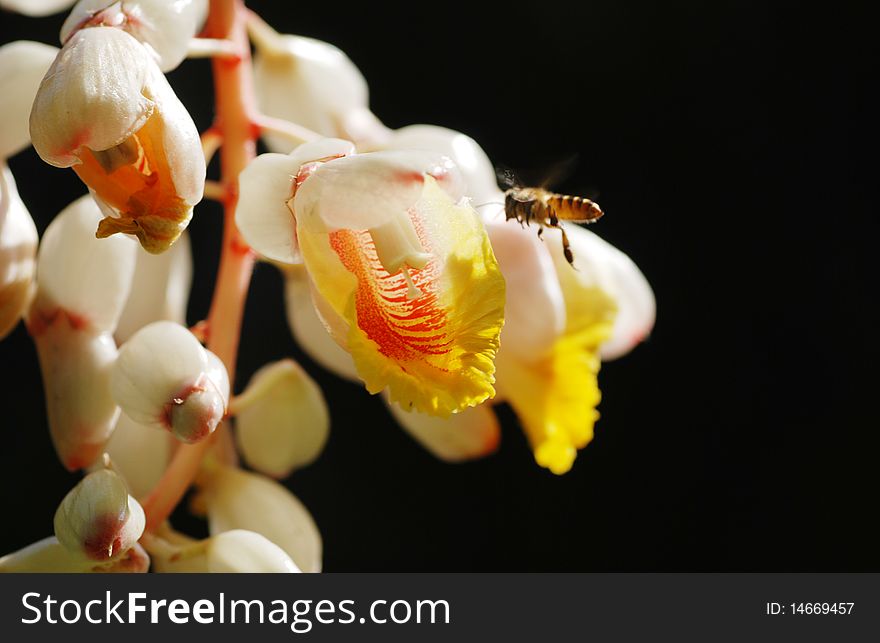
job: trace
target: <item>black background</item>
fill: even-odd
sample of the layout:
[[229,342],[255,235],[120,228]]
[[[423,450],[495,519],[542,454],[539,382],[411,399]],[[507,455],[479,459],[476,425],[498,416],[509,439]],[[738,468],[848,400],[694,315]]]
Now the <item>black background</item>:
[[[503,408],[504,434],[500,453],[478,462],[452,466],[437,462],[394,425],[380,401],[324,372],[301,355],[285,326],[279,274],[267,265],[258,266],[246,314],[237,389],[265,362],[290,355],[301,358],[325,389],[333,417],[331,439],[319,462],[293,475],[287,483],[312,511],[324,537],[326,571],[646,570],[651,571],[752,570],[880,570],[877,499],[876,284],[872,248],[876,234],[877,40],[857,3],[837,3],[820,14],[780,2],[545,1],[479,11],[475,3],[364,3],[347,10],[334,3],[249,2],[278,29],[331,41],[348,53],[370,82],[372,108],[390,127],[433,122],[475,136],[494,161],[515,167],[539,167],[579,152],[577,171],[561,188],[595,195],[608,215],[593,229],[632,256],[652,282],[658,301],[658,323],[650,340],[627,357],[602,367],[603,402],[596,436],[568,475],[558,478],[536,466],[511,412]],[[54,457],[45,423],[39,371],[31,342],[21,327],[1,344],[0,551],[8,551],[50,534],[53,509],[77,478],[64,472]],[[31,150],[10,161],[22,194],[41,230],[83,188],[73,173],[49,168]],[[195,322],[207,313],[219,246],[218,211],[210,204],[199,206],[191,228],[197,268],[188,321]],[[202,130],[211,120],[210,64],[191,60],[169,76]],[[38,20],[2,14],[0,42],[26,37],[54,43],[62,17]]]

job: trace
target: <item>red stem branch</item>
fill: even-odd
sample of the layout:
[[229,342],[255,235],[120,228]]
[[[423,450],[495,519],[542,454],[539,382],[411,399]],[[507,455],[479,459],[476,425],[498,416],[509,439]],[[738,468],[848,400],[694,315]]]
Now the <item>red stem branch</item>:
[[[239,45],[243,54],[240,59],[216,58],[212,61],[215,85],[216,119],[213,128],[222,136],[221,161],[222,182],[228,187],[231,197],[225,203],[223,244],[218,276],[208,320],[208,348],[222,360],[233,384],[243,312],[254,264],[254,255],[239,233],[234,220],[238,194],[237,183],[239,174],[255,156],[257,131],[250,118],[255,114],[248,38],[246,30],[247,11],[242,0],[212,0],[205,34],[209,37],[227,39]],[[148,530],[154,530],[165,522],[183,497],[197,475],[202,460],[219,433],[227,430],[221,426],[212,437],[191,445],[181,445],[157,486],[143,501]]]

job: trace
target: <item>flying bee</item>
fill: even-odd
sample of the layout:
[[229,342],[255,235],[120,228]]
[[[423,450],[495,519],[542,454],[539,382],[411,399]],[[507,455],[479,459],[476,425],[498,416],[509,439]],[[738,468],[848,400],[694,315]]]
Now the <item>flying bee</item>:
[[519,184],[508,169],[499,173],[499,181],[508,188],[504,192],[505,200],[504,204],[506,220],[515,219],[522,225],[527,226],[534,222],[538,225],[538,235],[541,239],[545,227],[560,229],[564,255],[567,261],[573,265],[574,256],[570,248],[568,237],[560,221],[569,221],[575,223],[593,223],[603,215],[601,208],[591,200],[580,196],[565,195],[553,192],[542,187],[525,187]]

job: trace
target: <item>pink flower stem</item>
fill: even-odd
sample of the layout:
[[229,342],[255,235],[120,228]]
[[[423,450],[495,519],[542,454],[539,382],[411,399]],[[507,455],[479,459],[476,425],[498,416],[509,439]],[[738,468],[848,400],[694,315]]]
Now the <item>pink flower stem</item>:
[[[230,382],[234,382],[235,367],[244,307],[251,279],[255,256],[236,228],[234,217],[238,194],[237,181],[240,173],[254,157],[259,130],[252,122],[252,115],[256,113],[251,73],[250,48],[246,29],[247,13],[243,0],[211,0],[210,12],[205,32],[207,37],[227,40],[236,44],[243,54],[237,58],[215,58],[212,63],[215,86],[216,117],[213,129],[221,138],[221,181],[226,186],[229,197],[224,201],[225,219],[222,253],[214,295],[207,323],[207,347],[222,360],[228,371]],[[220,439],[228,445],[230,437],[227,429],[222,425],[211,437],[194,444],[180,446],[156,487],[142,502],[146,514],[148,531],[155,530],[164,523],[182,499],[198,473],[202,460],[216,440]]]

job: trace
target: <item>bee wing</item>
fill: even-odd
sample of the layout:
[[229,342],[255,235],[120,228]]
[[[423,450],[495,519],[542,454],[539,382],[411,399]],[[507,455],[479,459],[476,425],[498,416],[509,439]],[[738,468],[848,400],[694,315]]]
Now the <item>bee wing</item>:
[[568,156],[554,163],[550,164],[542,174],[542,180],[536,184],[543,188],[550,188],[559,184],[572,176],[579,159],[579,155],[575,153]]

